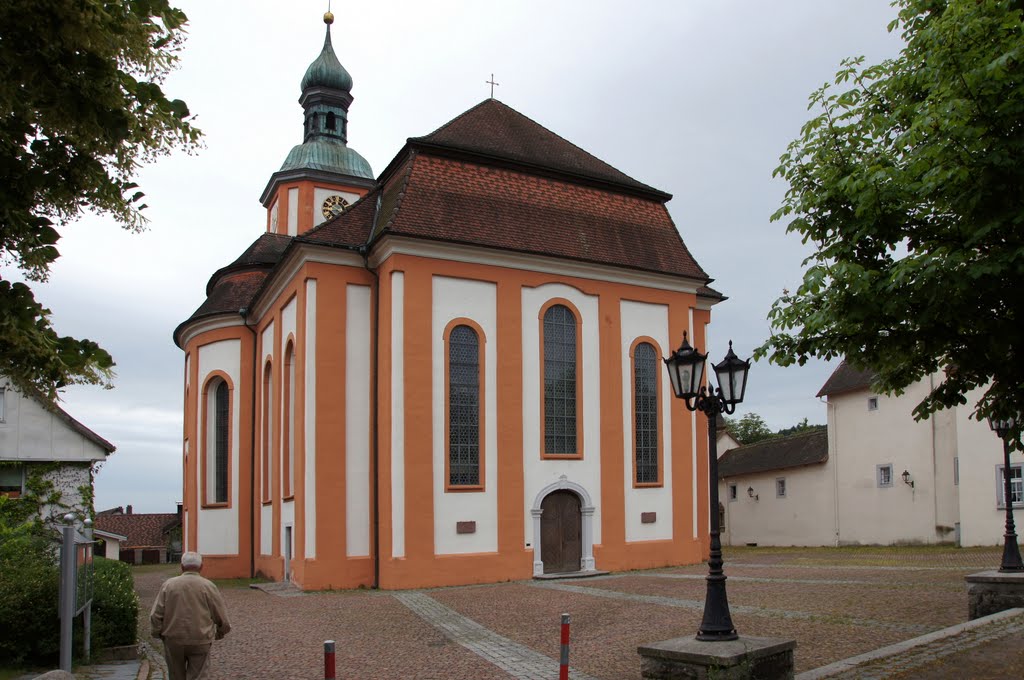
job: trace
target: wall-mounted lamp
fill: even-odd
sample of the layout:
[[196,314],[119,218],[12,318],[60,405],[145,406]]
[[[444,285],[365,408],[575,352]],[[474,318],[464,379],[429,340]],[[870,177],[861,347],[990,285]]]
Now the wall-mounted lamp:
[[910,473],[905,469],[901,475],[903,482],[913,488],[915,487],[915,482],[911,478]]
[[748,487],[748,497],[752,498],[756,500],[759,500],[759,496],[754,493],[754,491],[752,487]]

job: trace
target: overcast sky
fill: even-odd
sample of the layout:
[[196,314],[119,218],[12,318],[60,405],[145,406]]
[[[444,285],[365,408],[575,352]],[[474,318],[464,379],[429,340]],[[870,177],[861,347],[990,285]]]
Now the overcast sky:
[[[729,299],[712,311],[711,361],[720,360],[729,337],[743,358],[768,336],[767,311],[783,289],[797,286],[807,248],[768,217],[779,207],[786,186],[771,176],[779,157],[807,119],[808,94],[832,77],[844,57],[864,55],[873,63],[898,54],[900,40],[885,29],[896,13],[887,0],[643,0],[627,4],[605,0],[486,2],[397,1],[334,4],[333,45],[354,80],[348,142],[380,173],[409,137],[426,134],[489,96],[490,73],[499,84],[495,97],[636,179],[673,194],[669,208],[687,246]],[[141,512],[171,512],[181,496],[182,354],[171,341],[172,330],[203,301],[208,276],[231,261],[265,229],[265,211],[258,200],[267,181],[302,135],[299,81],[323,43],[325,0],[177,1],[191,21],[180,68],[165,83],[169,96],[185,99],[204,133],[206,148],[193,157],[178,153],[145,169],[138,180],[147,195],[150,229],[141,235],[124,232],[110,220],[90,216],[64,228],[60,258],[47,285],[35,286],[37,298],[51,309],[57,332],[95,339],[111,352],[118,363],[116,389],[74,388],[65,392],[63,408],[118,447],[96,479],[96,509],[131,504]],[[797,369],[779,369],[761,361],[751,369],[747,400],[738,413],[757,412],[776,430],[802,420],[825,423],[825,406],[814,397],[833,367],[820,363]]]

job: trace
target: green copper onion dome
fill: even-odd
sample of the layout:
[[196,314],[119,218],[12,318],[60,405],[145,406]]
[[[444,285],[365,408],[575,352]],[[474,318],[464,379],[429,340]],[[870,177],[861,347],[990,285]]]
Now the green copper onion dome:
[[323,87],[340,90],[347,92],[351,91],[353,83],[352,77],[341,64],[333,49],[331,39],[330,26],[333,21],[333,14],[327,12],[323,18],[327,25],[324,46],[319,56],[309,65],[301,82],[301,88],[304,92],[307,88],[316,87]]
[[318,170],[373,180],[374,176],[370,164],[359,153],[339,141],[326,138],[317,138],[293,147],[279,171],[302,169]]

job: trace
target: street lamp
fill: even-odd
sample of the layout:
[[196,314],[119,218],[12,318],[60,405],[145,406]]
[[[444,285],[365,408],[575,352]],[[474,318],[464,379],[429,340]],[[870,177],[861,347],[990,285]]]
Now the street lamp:
[[750,362],[741,360],[734,354],[730,340],[728,352],[722,362],[713,366],[720,387],[712,390],[701,384],[708,355],[700,353],[689,345],[685,330],[682,345],[669,357],[664,359],[675,396],[683,400],[688,410],[704,412],[708,419],[710,548],[704,616],[696,638],[702,641],[725,641],[738,639],[738,635],[732,622],[728,604],[720,538],[717,448],[715,424],[720,413],[733,414],[737,404],[743,401]]
[[997,433],[1003,443],[1004,465],[1004,499],[1006,518],[1002,562],[999,572],[1011,572],[1024,571],[1024,567],[1018,545],[1013,516],[1013,500],[1011,484],[1010,450],[1009,437],[1016,424],[1015,419],[997,420],[987,419],[991,429]]

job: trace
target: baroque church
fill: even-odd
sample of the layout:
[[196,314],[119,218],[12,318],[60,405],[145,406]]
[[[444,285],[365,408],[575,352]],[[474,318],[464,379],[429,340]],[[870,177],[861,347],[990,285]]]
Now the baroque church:
[[696,347],[704,347],[711,306],[723,299],[682,241],[665,206],[672,196],[631,178],[494,98],[487,99],[425,136],[411,137],[378,176],[348,142],[352,79],[333,52],[329,12],[324,47],[302,78],[303,137],[262,191],[267,226],[236,260],[211,275],[203,304],[173,332],[185,355],[183,540],[187,549],[204,553],[204,573],[213,577],[263,576],[311,589],[374,587],[393,589],[491,582],[557,573],[629,570],[699,562],[706,556],[708,540],[707,422],[674,402],[663,360],[687,333]]

